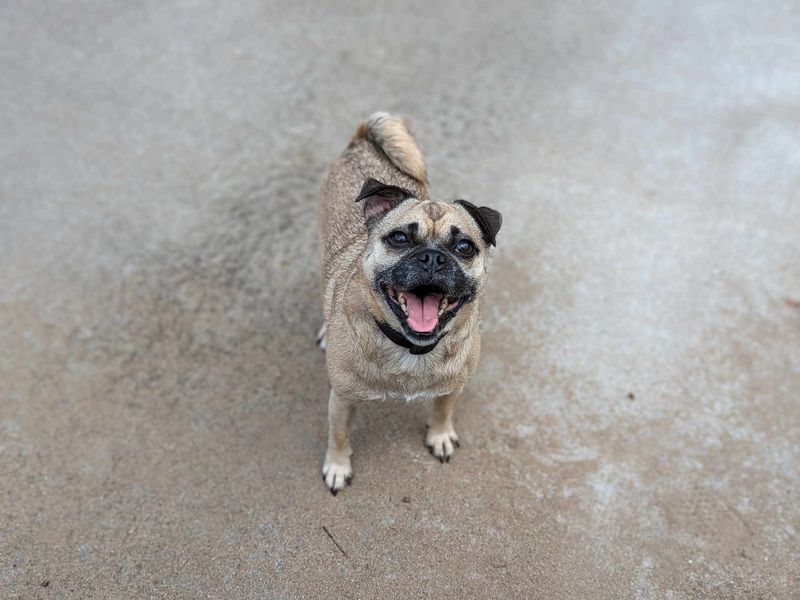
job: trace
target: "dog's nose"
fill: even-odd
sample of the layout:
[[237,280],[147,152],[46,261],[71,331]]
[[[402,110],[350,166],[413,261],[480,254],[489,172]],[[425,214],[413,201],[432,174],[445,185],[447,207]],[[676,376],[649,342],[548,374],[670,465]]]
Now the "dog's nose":
[[417,259],[425,269],[433,273],[441,270],[447,262],[447,257],[440,251],[431,249],[427,249],[418,254]]

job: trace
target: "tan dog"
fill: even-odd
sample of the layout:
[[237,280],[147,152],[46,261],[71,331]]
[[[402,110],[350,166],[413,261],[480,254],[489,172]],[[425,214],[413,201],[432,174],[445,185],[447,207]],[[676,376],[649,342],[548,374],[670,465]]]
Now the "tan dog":
[[427,176],[422,154],[401,118],[378,112],[359,127],[347,149],[331,167],[322,185],[319,222],[324,286],[324,324],[318,340],[326,353],[331,390],[329,402],[329,441],[323,468],[324,482],[334,495],[352,480],[349,434],[357,405],[369,401],[395,399],[434,399],[433,413],[426,439],[427,448],[442,462],[448,461],[459,441],[451,420],[456,399],[478,363],[480,344],[478,317],[480,300],[491,252],[503,218],[497,211],[458,200],[453,203],[430,200],[427,188]]

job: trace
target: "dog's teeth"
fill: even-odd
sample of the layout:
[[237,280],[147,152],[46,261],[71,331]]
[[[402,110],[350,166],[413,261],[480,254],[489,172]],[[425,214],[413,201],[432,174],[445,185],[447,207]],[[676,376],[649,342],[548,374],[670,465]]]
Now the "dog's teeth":
[[405,293],[400,292],[397,294],[398,300],[399,305],[400,304],[401,308],[406,315],[408,314],[407,309]]
[[447,308],[448,304],[448,300],[447,296],[443,296],[441,300],[439,305],[438,316],[440,316],[444,313]]

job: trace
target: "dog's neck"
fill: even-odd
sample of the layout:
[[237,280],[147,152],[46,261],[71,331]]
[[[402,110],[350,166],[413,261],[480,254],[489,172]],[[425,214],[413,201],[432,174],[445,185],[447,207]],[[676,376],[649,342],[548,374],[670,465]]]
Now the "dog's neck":
[[412,343],[400,332],[390,327],[387,323],[379,321],[375,318],[375,322],[381,332],[391,341],[397,345],[407,348],[410,354],[418,355],[430,352],[435,348],[444,336],[440,336],[433,344],[422,346],[416,345]]

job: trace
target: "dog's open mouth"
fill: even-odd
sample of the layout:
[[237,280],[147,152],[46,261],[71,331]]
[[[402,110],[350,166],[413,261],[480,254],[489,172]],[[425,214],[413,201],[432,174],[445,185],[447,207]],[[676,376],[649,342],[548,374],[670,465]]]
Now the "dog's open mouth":
[[414,333],[422,335],[429,335],[435,332],[454,316],[458,309],[463,305],[465,298],[450,296],[442,289],[436,286],[423,285],[409,290],[400,290],[387,286],[383,287],[390,306],[401,321]]

